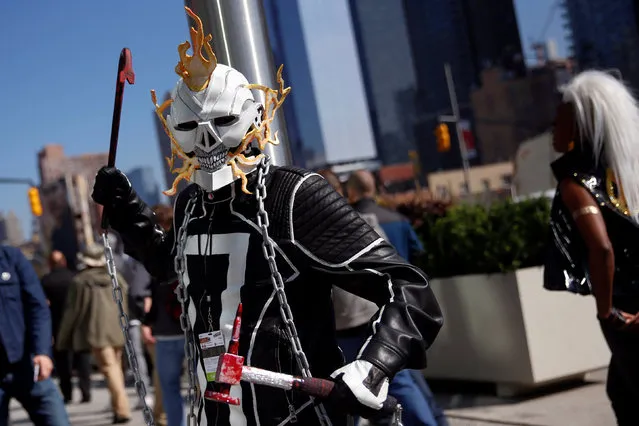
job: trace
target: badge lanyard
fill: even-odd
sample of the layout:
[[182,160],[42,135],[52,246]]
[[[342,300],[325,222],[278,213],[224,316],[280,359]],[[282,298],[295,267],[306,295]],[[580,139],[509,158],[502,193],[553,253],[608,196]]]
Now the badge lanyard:
[[201,351],[201,355],[204,365],[206,377],[208,382],[215,382],[217,367],[219,359],[219,356],[225,352],[225,341],[221,330],[214,330],[211,308],[211,296],[206,294],[206,298],[208,313],[207,317],[208,321],[208,332],[199,334],[199,342]]

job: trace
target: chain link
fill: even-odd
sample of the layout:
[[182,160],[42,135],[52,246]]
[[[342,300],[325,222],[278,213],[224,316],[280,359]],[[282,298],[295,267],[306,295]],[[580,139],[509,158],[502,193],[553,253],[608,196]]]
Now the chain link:
[[130,325],[128,316],[124,308],[122,290],[118,282],[115,261],[112,249],[109,243],[107,231],[105,230],[102,235],[106,262],[108,272],[112,286],[113,299],[118,307],[120,327],[125,339],[125,350],[130,366],[133,371],[135,381],[135,385],[138,396],[143,405],[142,409],[145,425],[150,426],[155,425],[152,413],[146,401],[147,390],[139,372],[137,359],[129,332]]
[[185,216],[177,234],[176,247],[176,255],[174,261],[174,265],[178,278],[178,285],[175,292],[181,305],[180,324],[184,333],[185,343],[185,353],[187,360],[188,386],[188,393],[187,400],[189,403],[189,408],[186,419],[186,426],[196,425],[197,421],[194,407],[199,406],[199,396],[196,385],[195,378],[195,353],[194,340],[192,335],[193,329],[187,310],[188,292],[184,280],[186,268],[186,257],[184,253],[186,245],[188,224],[196,206],[195,200],[198,192],[194,192],[193,196],[188,200],[185,210]]

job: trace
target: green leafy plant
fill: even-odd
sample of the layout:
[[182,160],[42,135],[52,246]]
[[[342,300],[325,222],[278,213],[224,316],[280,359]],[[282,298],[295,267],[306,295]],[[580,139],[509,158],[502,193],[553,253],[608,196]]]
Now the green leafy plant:
[[499,273],[542,264],[548,232],[550,202],[545,197],[517,202],[507,201],[497,202],[488,207],[477,205],[456,205],[449,208],[442,214],[426,213],[422,221],[416,228],[424,245],[425,253],[421,259],[420,266],[432,277],[447,277],[457,275]]

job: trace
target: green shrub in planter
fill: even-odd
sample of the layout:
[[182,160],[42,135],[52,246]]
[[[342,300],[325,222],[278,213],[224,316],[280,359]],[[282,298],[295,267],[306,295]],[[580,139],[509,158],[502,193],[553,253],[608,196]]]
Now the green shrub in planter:
[[420,265],[430,277],[448,277],[457,275],[499,273],[542,264],[548,232],[550,202],[545,197],[517,202],[507,201],[497,202],[488,207],[477,205],[457,205],[448,209],[444,215],[426,215],[423,222],[417,230],[424,245],[425,253],[421,260]]

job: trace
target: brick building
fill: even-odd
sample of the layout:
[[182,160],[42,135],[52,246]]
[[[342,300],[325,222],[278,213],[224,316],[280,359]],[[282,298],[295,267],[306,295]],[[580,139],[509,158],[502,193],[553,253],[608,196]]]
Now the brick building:
[[48,144],[38,154],[38,162],[40,177],[41,196],[43,207],[43,215],[40,219],[45,245],[52,249],[60,250],[67,256],[67,260],[71,263],[75,260],[75,255],[81,245],[92,242],[100,227],[101,210],[90,198],[96,173],[108,160],[108,153],[85,154],[74,156],[66,156],[63,147],[57,144]]
[[87,179],[89,187],[92,188],[95,175],[100,168],[108,163],[108,153],[101,153],[85,154],[68,157],[65,155],[63,146],[58,144],[47,144],[38,154],[38,162],[41,184],[48,184],[56,181],[68,175],[79,175],[83,176]]
[[482,73],[482,87],[474,91],[471,95],[472,106],[475,114],[475,127],[483,163],[490,164],[513,160],[519,146],[523,141],[545,132],[552,126],[558,100],[557,87],[566,82],[570,75],[570,69],[561,63],[554,63],[532,69],[527,76],[518,78],[497,68],[487,70]]

